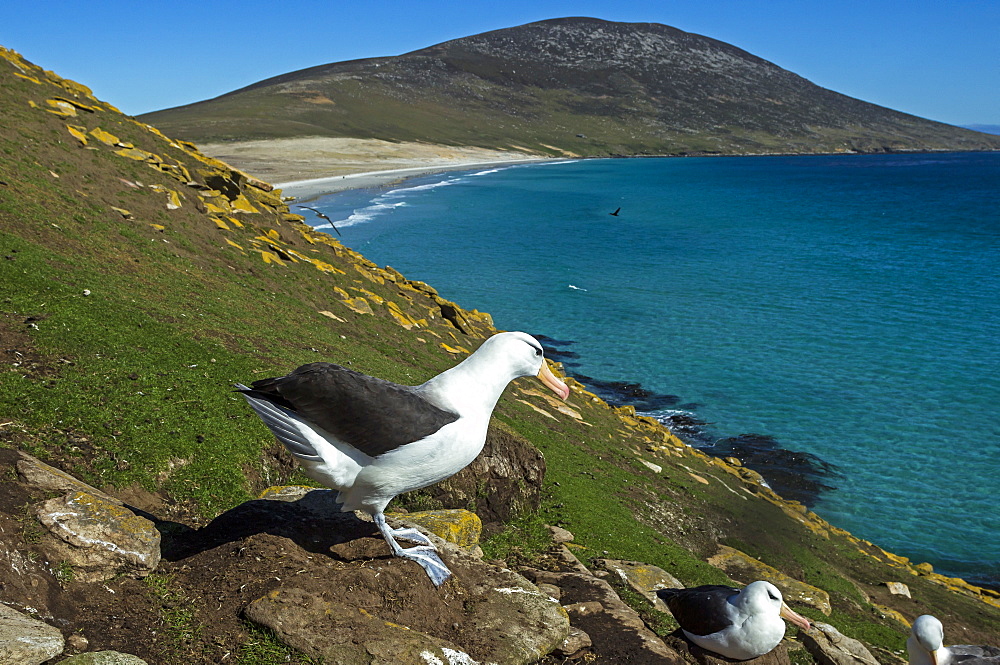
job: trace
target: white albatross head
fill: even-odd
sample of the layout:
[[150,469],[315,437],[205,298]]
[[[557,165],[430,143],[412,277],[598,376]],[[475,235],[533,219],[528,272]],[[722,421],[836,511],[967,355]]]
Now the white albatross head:
[[780,590],[773,584],[767,581],[761,580],[747,585],[736,598],[734,603],[740,611],[748,615],[759,614],[780,616],[806,631],[810,629],[810,622],[804,617],[795,612],[784,602]]
[[418,387],[428,398],[441,407],[457,413],[479,414],[488,418],[505,387],[514,379],[527,376],[535,376],[547,387],[564,400],[570,395],[570,388],[552,373],[546,362],[542,346],[534,337],[522,332],[506,332],[496,334],[485,340],[477,350],[459,364],[431,379]]
[[944,638],[943,626],[940,620],[931,615],[920,615],[912,624],[910,636],[907,640],[907,648],[910,665],[947,665],[951,659],[950,654],[943,644]]
[[540,343],[532,336],[522,332],[505,332],[494,335],[486,340],[473,355],[497,366],[506,368],[510,372],[508,380],[528,376],[535,376],[547,387],[564,400],[569,396],[570,388],[552,373],[544,357],[544,352]]

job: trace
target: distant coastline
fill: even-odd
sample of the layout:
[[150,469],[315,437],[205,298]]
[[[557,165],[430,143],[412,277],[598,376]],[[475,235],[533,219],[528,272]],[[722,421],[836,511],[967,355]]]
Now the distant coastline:
[[481,162],[466,162],[443,165],[439,164],[353,173],[278,183],[274,183],[274,187],[281,190],[285,196],[290,196],[304,202],[325,195],[353,189],[364,189],[391,186],[411,178],[452,171],[530,164],[559,162],[567,160],[537,157],[524,159]]

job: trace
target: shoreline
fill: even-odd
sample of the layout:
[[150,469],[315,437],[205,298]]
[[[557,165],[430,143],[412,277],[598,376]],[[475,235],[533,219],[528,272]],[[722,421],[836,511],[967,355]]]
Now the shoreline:
[[300,202],[308,202],[324,195],[357,189],[367,189],[394,185],[411,178],[446,172],[530,164],[555,163],[567,161],[576,161],[575,159],[538,157],[521,159],[466,162],[447,164],[430,164],[422,166],[359,172],[277,183],[273,183],[274,189],[280,189],[285,197],[291,197]]

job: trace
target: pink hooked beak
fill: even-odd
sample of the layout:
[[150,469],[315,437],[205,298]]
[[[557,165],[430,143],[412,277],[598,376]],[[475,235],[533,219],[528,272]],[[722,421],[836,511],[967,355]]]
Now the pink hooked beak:
[[542,382],[547,387],[559,396],[562,400],[566,400],[570,393],[570,389],[565,383],[555,376],[549,368],[547,362],[543,360],[542,364],[537,376]]

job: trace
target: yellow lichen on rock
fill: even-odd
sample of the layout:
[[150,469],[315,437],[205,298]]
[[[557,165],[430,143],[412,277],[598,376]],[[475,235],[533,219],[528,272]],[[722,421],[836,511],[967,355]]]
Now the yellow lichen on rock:
[[22,78],[38,85],[42,85],[42,81],[28,75],[17,72],[15,72],[15,76]]
[[[43,109],[48,112],[61,117],[73,117],[77,115],[77,111],[76,107],[68,102],[61,99],[49,99],[45,102],[53,108]],[[29,101],[29,105],[36,108],[43,108],[37,106],[33,101]]]
[[453,347],[443,342],[439,344],[443,349],[449,353],[454,354],[468,354],[471,352],[469,350],[461,346]]
[[138,148],[124,148],[114,151],[117,155],[137,161],[142,161],[153,164],[158,164],[162,163],[162,159],[158,155]]
[[393,301],[386,301],[387,308],[396,323],[408,330],[416,328],[423,327],[427,325],[426,319],[414,319],[408,315]]
[[339,302],[349,309],[357,313],[362,314],[374,315],[374,312],[370,304],[364,297],[352,297],[348,296],[339,301]]
[[911,627],[911,623],[899,612],[893,609],[883,605],[872,603],[872,606],[880,613],[884,616],[892,619],[900,623],[908,629]]
[[231,209],[236,212],[253,213],[257,213],[259,212],[249,201],[244,194],[240,193],[236,198],[231,200],[230,203]]
[[98,127],[96,127],[88,133],[96,139],[109,146],[118,147],[119,141],[118,137]]
[[526,400],[522,399],[515,400],[526,405],[536,412],[553,420],[558,420],[558,418],[547,411]]
[[274,253],[266,250],[262,250],[258,249],[265,263],[275,263],[284,267],[285,263]]
[[181,206],[181,202],[179,192],[172,190],[167,191],[168,200],[166,205],[169,210],[179,209]]
[[415,524],[422,527],[446,541],[453,543],[461,547],[470,548],[478,545],[482,530],[482,523],[480,517],[473,512],[462,509],[448,509],[416,512],[404,514],[392,514],[388,516]]
[[85,127],[74,125],[67,125],[67,129],[73,137],[80,141],[81,144],[85,146],[88,144],[88,140]]

